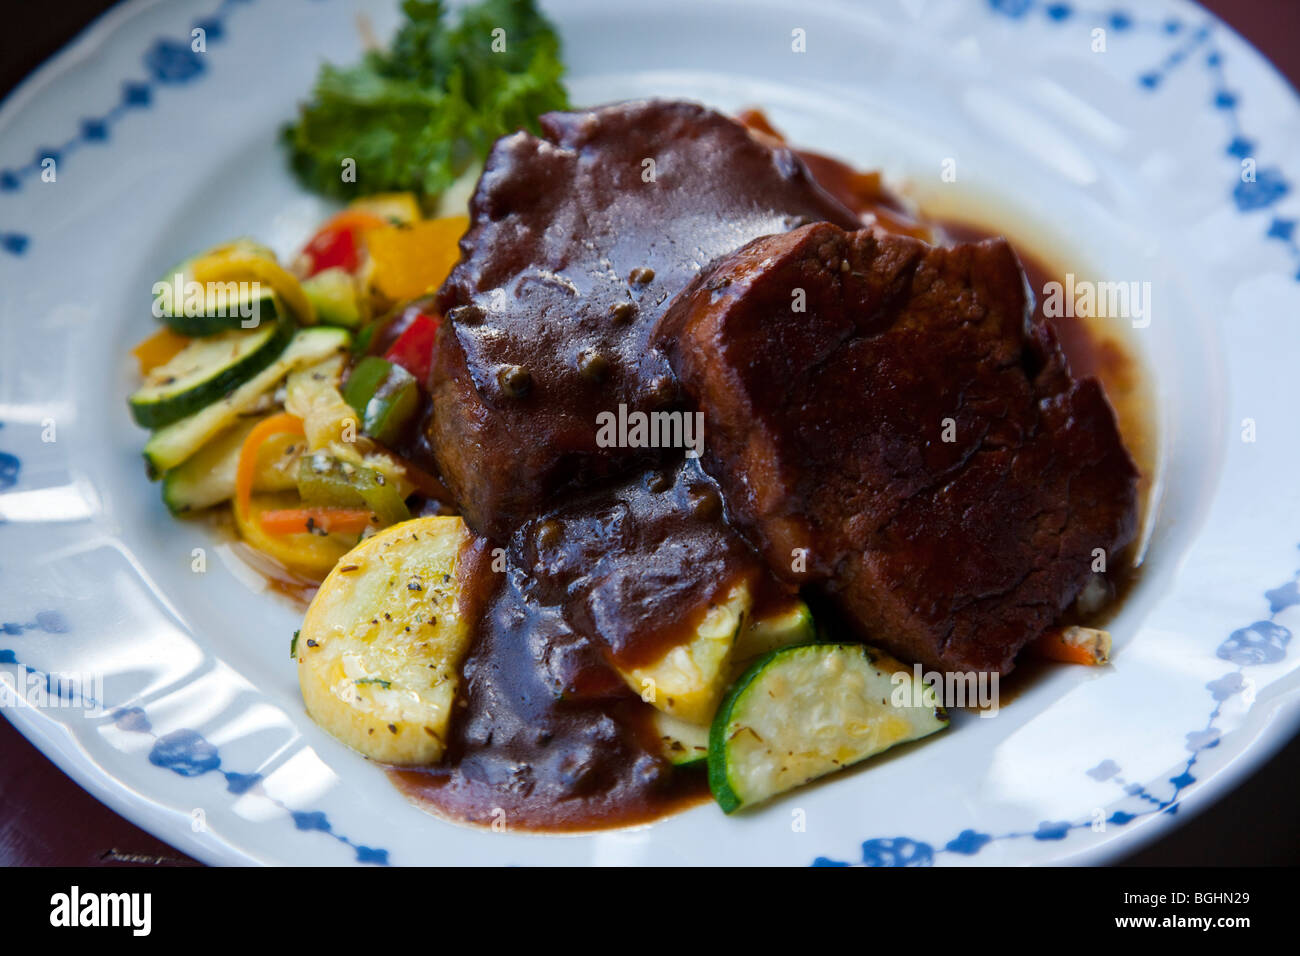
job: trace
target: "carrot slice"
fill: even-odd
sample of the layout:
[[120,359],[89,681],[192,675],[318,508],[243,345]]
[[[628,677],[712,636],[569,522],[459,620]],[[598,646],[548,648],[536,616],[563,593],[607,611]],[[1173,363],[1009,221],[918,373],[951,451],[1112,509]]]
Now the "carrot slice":
[[387,300],[399,302],[420,296],[441,285],[460,257],[459,240],[468,227],[468,217],[460,215],[374,229],[365,232],[365,242],[373,270],[370,275],[373,287]]
[[272,435],[286,433],[297,435],[304,435],[302,420],[286,412],[268,417],[257,424],[249,434],[241,447],[236,472],[235,498],[236,506],[243,515],[247,514],[252,494],[257,462],[257,450]]
[[162,328],[136,345],[132,351],[139,364],[141,374],[146,375],[151,371],[169,361],[191,343],[191,339],[168,328]]
[[1111,646],[1111,634],[1106,630],[1076,626],[1052,628],[1028,646],[1035,656],[1052,660],[1094,666],[1103,665],[1109,662]]
[[261,513],[260,520],[262,529],[271,534],[283,534],[319,532],[332,533],[359,533],[372,524],[373,516],[369,510],[340,508],[311,507],[307,508],[270,510]]

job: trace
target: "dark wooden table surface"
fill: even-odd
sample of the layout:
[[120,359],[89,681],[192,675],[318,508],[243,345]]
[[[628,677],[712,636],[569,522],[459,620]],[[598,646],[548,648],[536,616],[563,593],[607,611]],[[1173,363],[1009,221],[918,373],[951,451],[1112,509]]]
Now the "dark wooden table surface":
[[[121,818],[77,786],[4,721],[0,722],[0,865],[148,866],[161,865],[194,865],[194,861]],[[1300,780],[1300,741],[1298,737],[1235,791],[1158,842],[1123,861],[1134,865],[1247,865],[1300,863],[1300,826],[1296,825],[1293,798]],[[54,5],[8,0],[0,10],[6,28],[0,32],[0,96],[4,94],[81,30],[90,20],[112,4],[103,0],[64,0]],[[1300,86],[1300,0],[1208,0],[1207,5],[1257,46],[1295,85]]]

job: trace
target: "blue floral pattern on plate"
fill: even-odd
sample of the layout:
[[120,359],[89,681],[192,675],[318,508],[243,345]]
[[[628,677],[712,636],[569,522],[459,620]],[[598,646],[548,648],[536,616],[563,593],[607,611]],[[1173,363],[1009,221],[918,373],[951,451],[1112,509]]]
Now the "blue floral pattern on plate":
[[[1242,93],[1231,88],[1225,72],[1225,53],[1214,43],[1217,24],[1213,19],[1194,27],[1177,18],[1152,19],[1122,10],[1100,11],[1064,2],[1044,2],[1040,0],[988,0],[991,10],[1011,20],[1022,20],[1034,13],[1042,13],[1049,22],[1057,24],[1081,20],[1121,33],[1139,29],[1155,31],[1169,37],[1173,49],[1158,63],[1141,71],[1136,79],[1142,90],[1157,92],[1171,74],[1190,62],[1199,62],[1209,80],[1208,105],[1223,115],[1226,129],[1225,155],[1238,163],[1254,159],[1259,142],[1241,127]],[[1250,178],[1243,178],[1239,164],[1233,170],[1231,197],[1243,216],[1267,210],[1292,192],[1292,184],[1281,170],[1274,166],[1258,166]],[[1296,220],[1279,216],[1270,218],[1262,233],[1265,239],[1282,243],[1288,249],[1296,269],[1293,277],[1300,283],[1300,242],[1296,236]]]
[[[298,831],[324,834],[353,850],[357,863],[388,865],[389,851],[360,844],[337,831],[325,812],[294,809],[262,789],[262,775],[222,769],[222,758],[218,748],[193,729],[180,728],[158,737],[145,710],[137,706],[113,710],[111,717],[118,729],[155,737],[147,758],[151,764],[187,778],[219,773],[225,777],[228,792],[235,796],[256,794],[286,812]],[[188,39],[157,38],[142,57],[149,79],[124,81],[120,102],[102,116],[82,118],[76,134],[57,147],[39,147],[30,163],[16,169],[0,169],[0,193],[21,191],[27,181],[39,175],[47,158],[59,163],[82,147],[108,141],[114,124],[130,110],[149,107],[158,88],[189,83],[202,75],[206,67]],[[32,632],[53,635],[65,633],[68,627],[57,611],[42,611],[29,623],[0,622],[0,632],[11,638]],[[203,31],[205,42],[219,41],[225,36],[226,20],[232,10],[253,0],[224,0],[213,13],[194,22],[194,29]],[[58,693],[61,685],[47,674],[23,662],[12,648],[0,648],[0,665],[15,666],[43,680],[48,690]],[[17,485],[22,466],[19,457],[0,450],[0,492]],[[27,234],[0,231],[0,248],[13,255],[22,255],[31,244]],[[102,701],[82,700],[104,706]]]
[[[52,159],[59,163],[85,146],[107,143],[113,127],[130,110],[148,108],[158,88],[186,84],[200,77],[205,71],[204,59],[193,48],[192,35],[183,39],[157,38],[143,55],[142,60],[148,78],[123,81],[119,102],[102,115],[82,118],[74,135],[56,147],[40,146],[29,163],[16,168],[0,169],[0,194],[19,191],[31,180],[39,177],[46,160]],[[226,21],[233,9],[253,0],[224,0],[213,13],[196,21],[193,29],[203,31],[204,43],[224,39]],[[0,250],[19,257],[29,250],[32,241],[26,233],[0,230]]]
[[1118,764],[1108,759],[1084,772],[1096,781],[1112,780],[1131,802],[1131,810],[1115,809],[1099,821],[1094,817],[1071,821],[1042,821],[1032,830],[992,834],[966,829],[940,847],[906,837],[868,839],[862,843],[860,859],[854,863],[819,856],[813,866],[928,866],[944,853],[973,857],[991,843],[1015,839],[1064,840],[1073,830],[1098,828],[1099,824],[1124,826],[1140,818],[1161,814],[1177,814],[1181,794],[1197,780],[1192,771],[1202,753],[1219,745],[1220,733],[1216,725],[1225,701],[1249,688],[1244,668],[1282,661],[1292,636],[1290,630],[1273,621],[1282,610],[1300,603],[1300,570],[1295,578],[1264,594],[1270,605],[1269,617],[1232,632],[1218,647],[1215,655],[1237,667],[1205,685],[1214,703],[1204,727],[1186,733],[1185,748],[1191,753],[1177,773],[1161,782],[1173,785],[1168,797],[1158,797],[1146,786],[1125,781]]
[[[223,768],[220,749],[195,730],[185,728],[176,729],[160,736],[155,733],[150,719],[144,708],[137,706],[111,708],[104,702],[82,695],[80,704],[109,710],[111,722],[120,730],[153,737],[154,743],[148,753],[149,763],[185,778],[196,778],[215,773],[225,777],[227,792],[236,797],[255,795],[269,802],[287,814],[297,830],[326,835],[351,849],[357,863],[389,865],[389,850],[360,844],[337,831],[327,815],[320,811],[296,809],[262,789],[262,776],[257,773],[243,773]],[[0,622],[0,632],[9,637],[33,633],[60,635],[68,632],[68,625],[57,611],[41,611],[31,623]],[[0,665],[21,668],[26,675],[37,677],[49,693],[63,695],[65,684],[47,673],[24,663],[13,649],[0,647]]]

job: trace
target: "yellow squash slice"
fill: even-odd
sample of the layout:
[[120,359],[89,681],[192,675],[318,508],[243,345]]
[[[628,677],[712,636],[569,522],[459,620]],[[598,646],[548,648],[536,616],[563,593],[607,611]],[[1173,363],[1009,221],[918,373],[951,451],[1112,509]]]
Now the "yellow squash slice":
[[463,604],[456,570],[471,536],[461,518],[440,516],[405,521],[368,538],[341,559],[312,601],[295,645],[300,685],[307,711],[323,729],[369,758],[395,765],[428,765],[442,758],[459,680],[459,668],[473,632],[472,612]]

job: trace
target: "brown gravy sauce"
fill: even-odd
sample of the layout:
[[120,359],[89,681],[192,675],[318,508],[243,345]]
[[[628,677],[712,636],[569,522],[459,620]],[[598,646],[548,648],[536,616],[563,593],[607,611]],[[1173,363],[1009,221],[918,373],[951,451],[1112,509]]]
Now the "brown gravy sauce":
[[625,669],[652,662],[683,641],[709,607],[742,579],[754,584],[763,604],[778,600],[755,554],[726,524],[717,487],[695,461],[684,460],[581,497],[522,526],[503,553],[504,572],[491,572],[488,561],[468,570],[468,586],[487,590],[477,636],[463,668],[463,685],[443,765],[426,769],[391,771],[400,789],[443,814],[478,824],[560,831],[644,822],[704,798],[708,791],[702,771],[675,769],[663,759],[659,738],[651,724],[652,711],[614,668],[613,661]]
[[568,626],[559,607],[531,600],[531,585],[522,569],[510,568],[506,581],[486,606],[476,644],[463,665],[463,683],[445,762],[437,767],[388,771],[399,789],[438,814],[469,823],[497,828],[560,832],[643,823],[705,799],[708,793],[702,773],[678,773],[657,755],[658,741],[650,725],[651,712],[611,670],[598,647]]

